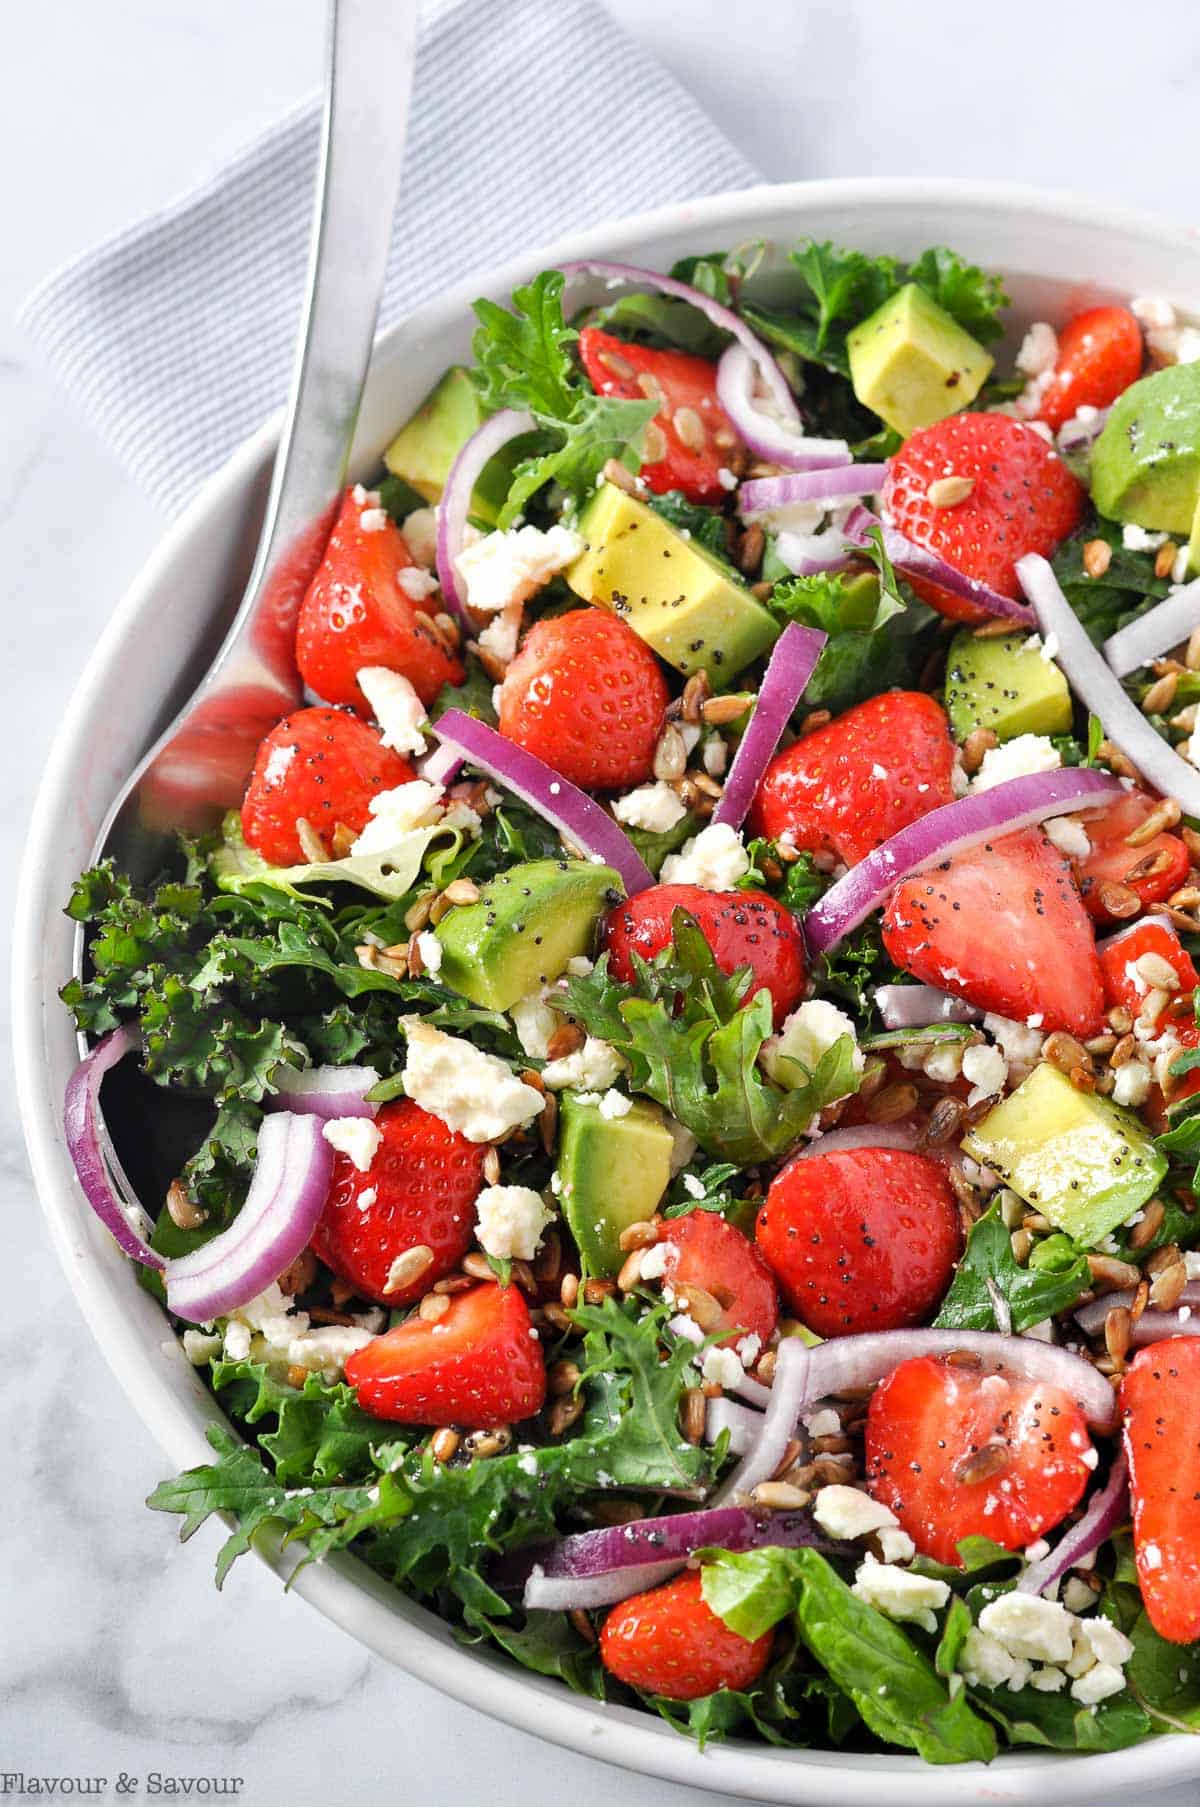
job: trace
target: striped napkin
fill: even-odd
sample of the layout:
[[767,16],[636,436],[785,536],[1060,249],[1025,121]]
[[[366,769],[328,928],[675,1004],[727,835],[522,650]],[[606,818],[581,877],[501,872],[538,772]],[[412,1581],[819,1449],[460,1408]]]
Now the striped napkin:
[[[568,232],[667,202],[753,183],[757,174],[670,76],[592,0],[460,0],[425,19],[418,54],[405,170],[381,313],[383,328],[458,280]],[[178,511],[206,477],[285,397],[303,292],[319,137],[319,104],[314,99],[272,127],[204,185],[50,276],[25,303],[20,317],[47,364],[136,482],[166,511]]]

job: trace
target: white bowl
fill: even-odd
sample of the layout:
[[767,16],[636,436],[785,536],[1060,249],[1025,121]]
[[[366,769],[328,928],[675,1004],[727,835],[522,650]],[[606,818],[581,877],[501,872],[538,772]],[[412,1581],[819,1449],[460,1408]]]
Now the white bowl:
[[[60,1102],[77,1053],[71,1024],[55,993],[70,971],[72,930],[61,911],[111,797],[164,718],[163,699],[181,700],[194,680],[188,666],[206,624],[244,574],[278,422],[272,422],[236,453],[170,530],[109,622],[63,721],[34,811],[16,911],[14,1014],[19,1090],[33,1170],[63,1265],[101,1349],[174,1468],[206,1461],[205,1426],[222,1420],[213,1399],[167,1334],[165,1321],[83,1199],[62,1141]],[[763,187],[668,208],[576,237],[462,286],[385,335],[377,350],[356,449],[355,470],[368,474],[391,435],[445,365],[469,354],[471,300],[482,291],[504,300],[515,283],[571,257],[609,256],[663,270],[686,253],[763,238],[785,248],[802,234],[909,257],[935,242],[1006,274],[1020,320],[1053,318],[1092,300],[1158,292],[1185,303],[1200,296],[1200,235],[1156,220],[1087,202],[1018,189],[944,182],[862,181]],[[374,1650],[460,1700],[556,1743],[650,1774],[765,1801],[841,1807],[914,1807],[984,1801],[1088,1800],[1200,1774],[1200,1748],[1190,1737],[1164,1737],[1121,1753],[1069,1758],[1031,1751],[1006,1756],[993,1765],[932,1768],[911,1757],[774,1750],[733,1741],[700,1751],[649,1714],[585,1701],[486,1652],[462,1648],[444,1623],[384,1584],[352,1557],[306,1567],[295,1586],[318,1609]],[[284,1574],[295,1558],[268,1558]]]

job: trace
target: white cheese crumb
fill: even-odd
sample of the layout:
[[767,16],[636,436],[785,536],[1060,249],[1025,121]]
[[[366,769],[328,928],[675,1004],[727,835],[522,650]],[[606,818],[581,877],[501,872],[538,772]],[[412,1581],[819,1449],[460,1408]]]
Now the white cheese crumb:
[[1164,531],[1149,531],[1132,522],[1124,525],[1122,531],[1122,543],[1125,550],[1140,551],[1157,551],[1166,541],[1169,535]]
[[1097,1663],[1082,1676],[1072,1681],[1071,1696],[1083,1705],[1093,1705],[1124,1690],[1125,1678],[1120,1668],[1109,1664]]
[[800,1004],[786,1019],[779,1034],[768,1038],[761,1051],[763,1065],[771,1078],[786,1089],[794,1089],[804,1085],[824,1054],[845,1036],[853,1042],[852,1070],[855,1074],[862,1073],[866,1059],[857,1046],[855,1023],[838,1007],[822,999],[810,999]]
[[418,778],[373,796],[369,804],[370,819],[351,847],[353,856],[387,852],[398,845],[407,834],[418,828],[433,826],[443,819],[443,787]]
[[654,833],[665,833],[675,826],[688,812],[676,791],[665,781],[659,780],[638,788],[615,800],[612,806],[613,814],[619,822]]
[[281,784],[296,756],[297,748],[294,743],[273,746],[268,757],[263,776],[266,785],[273,788]]
[[665,884],[693,884],[712,891],[731,890],[750,869],[750,860],[739,833],[729,824],[710,823],[696,836],[690,839],[679,854],[668,855],[663,864],[659,881]]
[[432,571],[436,561],[437,510],[431,506],[414,511],[405,518],[401,531],[410,555],[421,566]]
[[401,754],[422,755],[426,749],[426,740],[421,728],[426,719],[426,710],[410,681],[404,676],[385,667],[375,666],[360,669],[356,674],[358,685],[369,704],[379,726],[383,745]]
[[511,1006],[509,1013],[524,1053],[534,1059],[546,1059],[551,1039],[566,1019],[547,1004],[545,990],[524,996]]
[[981,766],[970,787],[976,793],[986,791],[998,784],[1019,777],[1056,769],[1061,766],[1061,756],[1048,737],[1025,734],[986,751]]
[[744,1378],[743,1366],[733,1349],[719,1346],[713,1346],[705,1351],[702,1366],[702,1374],[705,1381],[716,1384],[726,1389],[735,1389]]
[[1057,336],[1052,326],[1045,322],[1034,322],[1027,331],[1015,359],[1016,367],[1024,376],[1036,377],[1053,370],[1058,360],[1058,343]]
[[325,1140],[337,1151],[345,1155],[360,1172],[368,1172],[382,1139],[382,1132],[372,1118],[366,1117],[347,1117],[329,1120],[323,1126],[322,1133]]
[[946,1605],[950,1592],[948,1584],[890,1564],[881,1564],[869,1556],[859,1568],[851,1591],[859,1598],[894,1620],[914,1622],[931,1634],[937,1631],[935,1612]]
[[546,1106],[543,1094],[516,1078],[505,1062],[461,1038],[443,1033],[413,1015],[398,1019],[408,1039],[403,1080],[406,1095],[474,1143],[497,1141],[515,1128],[534,1120]]
[[528,1187],[508,1185],[483,1188],[476,1201],[476,1236],[485,1252],[497,1259],[512,1258],[531,1260],[538,1252],[545,1229],[554,1217],[539,1193]]
[[194,1366],[202,1367],[208,1364],[209,1360],[221,1350],[223,1340],[220,1334],[203,1332],[197,1329],[188,1329],[183,1332],[182,1341],[183,1349],[187,1358]]
[[605,1093],[624,1071],[622,1059],[608,1043],[599,1038],[588,1036],[581,1048],[566,1056],[548,1063],[542,1071],[543,1082],[550,1091],[567,1089],[599,1093]]
[[419,952],[424,970],[432,975],[436,975],[440,969],[443,957],[443,947],[436,935],[429,931],[421,931],[416,938],[416,945]]
[[1043,823],[1044,831],[1054,846],[1068,858],[1086,859],[1091,851],[1091,843],[1084,827],[1077,817],[1064,816],[1052,818]]
[[1072,1656],[1072,1617],[1061,1604],[1030,1594],[1013,1592],[989,1602],[980,1613],[979,1624],[982,1630],[999,1640],[1013,1656],[1051,1664],[1066,1663]]
[[967,1047],[962,1059],[962,1074],[973,1086],[967,1101],[969,1107],[1001,1092],[1008,1077],[1007,1063],[1002,1052],[996,1047],[981,1043]]
[[416,564],[399,569],[396,580],[402,592],[415,603],[425,602],[438,588],[438,582],[435,574]]
[[840,1484],[833,1484],[821,1489],[816,1495],[812,1509],[814,1520],[831,1536],[842,1540],[864,1537],[886,1526],[895,1526],[898,1522],[893,1512],[860,1489]]
[[586,544],[581,535],[558,524],[546,531],[528,526],[487,534],[464,549],[455,562],[457,573],[466,586],[469,607],[494,614],[517,602],[524,602],[583,553]]
[[1125,1107],[1138,1108],[1144,1103],[1151,1089],[1152,1077],[1149,1067],[1138,1060],[1129,1060],[1116,1069],[1112,1095],[1114,1102]]
[[632,1100],[620,1091],[610,1088],[600,1097],[599,1113],[602,1118],[611,1121],[626,1116],[632,1109]]

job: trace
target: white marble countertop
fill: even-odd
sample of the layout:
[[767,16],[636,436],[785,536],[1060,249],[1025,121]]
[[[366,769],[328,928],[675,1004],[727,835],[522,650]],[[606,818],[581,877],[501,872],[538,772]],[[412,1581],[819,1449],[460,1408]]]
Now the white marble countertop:
[[[7,1493],[0,1545],[0,1771],[72,1775],[167,1774],[244,1778],[243,1802],[308,1807],[389,1789],[419,1807],[452,1799],[529,1807],[607,1802],[697,1807],[718,1797],[616,1773],[585,1756],[558,1752],[447,1701],[374,1658],[246,1562],[218,1598],[211,1584],[212,1536],[177,1549],[173,1524],[140,1508],[165,1461],[116,1386],[77,1314],[39,1221],[6,1074],[0,1093],[0,1267],[8,1283],[0,1346],[5,1383],[0,1420]],[[319,72],[322,0],[59,1],[51,17],[35,7],[10,7],[5,21],[6,92],[0,127],[7,207],[0,245],[0,571],[5,576],[6,782],[0,793],[3,871],[15,868],[36,779],[63,705],[101,624],[163,525],[35,369],[10,317],[26,290],[58,261],[175,195],[315,84]],[[809,0],[656,0],[612,0],[613,10],[667,62],[768,177],[951,173],[1042,182],[1189,217],[1195,211],[1195,94],[1200,61],[1200,13],[1185,0],[1161,0],[1132,19],[1122,0],[1094,0],[1086,10],[1021,0],[982,13],[955,0]],[[1158,1797],[1172,1807],[1196,1800],[1194,1787]]]

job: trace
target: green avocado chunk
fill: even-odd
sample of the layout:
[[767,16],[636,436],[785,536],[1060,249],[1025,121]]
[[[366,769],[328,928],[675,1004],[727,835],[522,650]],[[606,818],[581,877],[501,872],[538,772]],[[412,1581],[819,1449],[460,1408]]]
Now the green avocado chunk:
[[1059,1229],[1087,1248],[1123,1223],[1152,1196],[1168,1168],[1137,1116],[1097,1095],[1079,1090],[1056,1068],[1044,1062],[963,1137],[962,1146],[971,1157],[999,1173],[1007,1185]]
[[1130,386],[1114,403],[1093,450],[1091,465],[1092,498],[1100,513],[1112,519],[1134,523],[1146,529],[1188,534],[1192,529],[1200,493],[1200,362],[1162,368]]
[[456,907],[445,915],[434,931],[443,949],[438,980],[483,1008],[505,1011],[521,998],[559,977],[571,958],[591,951],[596,923],[603,912],[625,895],[619,874],[612,868],[586,861],[545,859],[519,864],[483,883],[478,901]]
[[604,1118],[598,1104],[568,1091],[560,1095],[561,1133],[557,1168],[562,1207],[587,1273],[605,1278],[617,1275],[626,1257],[618,1241],[624,1229],[653,1216],[669,1183],[674,1138],[658,1105],[635,1098],[627,1115]]
[[[392,475],[404,480],[430,504],[439,501],[458,452],[482,422],[483,415],[478,396],[465,367],[452,366],[385,450],[384,461]],[[472,500],[471,515],[489,526],[494,525],[507,493],[514,460],[503,452],[488,462],[477,481]]]
[[859,401],[904,436],[971,405],[994,365],[988,352],[918,285],[910,282],[891,296],[880,308],[846,335],[852,386]]
[[948,655],[945,691],[946,708],[956,740],[962,741],[976,728],[992,729],[1001,743],[1025,734],[1048,736],[1068,733],[1072,725],[1072,705],[1068,683],[1058,666],[1042,656],[1042,649],[1033,636],[1020,632],[995,638],[977,638],[970,630],[956,634]]
[[575,593],[620,615],[661,658],[687,676],[704,668],[715,688],[723,685],[774,643],[781,627],[749,592],[735,571],[669,524],[648,505],[612,484],[603,484],[581,515],[578,525],[588,547],[564,574]]

